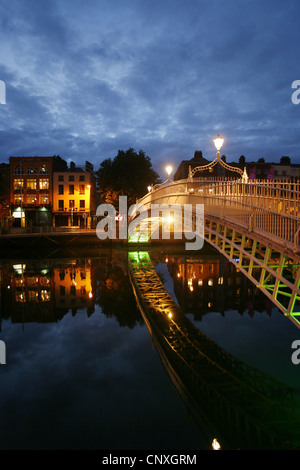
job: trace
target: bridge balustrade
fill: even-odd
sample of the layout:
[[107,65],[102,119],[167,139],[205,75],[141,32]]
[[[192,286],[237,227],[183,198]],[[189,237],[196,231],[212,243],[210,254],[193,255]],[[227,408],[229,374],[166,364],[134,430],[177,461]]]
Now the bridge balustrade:
[[241,179],[217,178],[193,178],[189,179],[168,182],[156,186],[137,203],[144,204],[149,210],[150,204],[182,204],[204,204],[204,210],[207,215],[213,215],[233,222],[246,229],[264,234],[274,239],[283,241],[292,245],[294,250],[298,246],[300,226],[300,182],[256,180],[245,182]]

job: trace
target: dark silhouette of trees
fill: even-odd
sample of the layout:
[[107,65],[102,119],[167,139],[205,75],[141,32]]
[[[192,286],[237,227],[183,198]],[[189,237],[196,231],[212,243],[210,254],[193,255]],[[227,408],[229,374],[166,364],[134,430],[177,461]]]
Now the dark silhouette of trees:
[[136,200],[146,194],[148,185],[160,183],[159,176],[152,167],[151,159],[145,155],[144,151],[140,150],[137,153],[132,147],[127,150],[119,150],[117,155],[112,159],[110,158],[106,159],[100,164],[100,168],[96,172],[97,184],[100,197],[100,202],[112,203],[116,208],[118,204],[119,195],[128,196],[128,205],[134,204]]

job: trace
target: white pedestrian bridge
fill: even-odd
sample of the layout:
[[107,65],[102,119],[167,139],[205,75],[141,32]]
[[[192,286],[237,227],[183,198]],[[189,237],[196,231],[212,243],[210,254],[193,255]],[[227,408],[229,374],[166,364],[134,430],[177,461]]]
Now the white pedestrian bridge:
[[[287,316],[300,328],[300,271],[299,267],[300,257],[299,235],[300,231],[300,182],[284,181],[252,180],[242,178],[195,178],[191,172],[187,179],[175,181],[169,180],[162,184],[149,188],[149,192],[138,201],[129,221],[132,225],[136,221],[135,227],[128,235],[128,243],[147,243],[153,238],[168,238],[168,229],[172,238],[185,237],[189,240],[191,235],[201,237],[220,252],[242,272]],[[166,237],[163,228],[165,223],[169,224]],[[182,214],[182,220],[175,215],[176,211]],[[165,212],[158,209],[163,207],[170,209]],[[190,218],[190,223],[186,224],[186,218]],[[164,214],[168,214],[167,220]]]

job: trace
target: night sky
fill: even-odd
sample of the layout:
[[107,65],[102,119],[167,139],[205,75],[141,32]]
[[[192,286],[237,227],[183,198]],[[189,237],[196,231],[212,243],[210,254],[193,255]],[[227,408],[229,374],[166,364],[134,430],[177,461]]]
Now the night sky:
[[282,155],[289,155],[293,163],[300,163],[300,105],[292,103],[292,83],[300,78],[300,0],[50,0],[2,0],[0,6],[0,79],[6,84],[6,104],[0,104],[0,162],[8,162],[9,156],[58,156],[81,165],[88,159],[97,169],[101,161],[131,147],[143,150],[150,157],[155,169],[163,176],[165,164],[171,164],[176,168],[181,160],[192,158],[195,150],[202,150],[204,158],[215,159],[215,150],[212,140],[219,132],[225,140],[222,150],[228,161],[236,161],[244,154],[247,161],[256,161],[262,157],[267,161],[279,162]]

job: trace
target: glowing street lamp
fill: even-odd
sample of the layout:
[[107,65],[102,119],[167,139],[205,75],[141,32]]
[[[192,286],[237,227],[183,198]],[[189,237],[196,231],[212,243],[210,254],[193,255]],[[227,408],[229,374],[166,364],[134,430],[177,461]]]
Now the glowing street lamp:
[[172,171],[172,167],[171,166],[167,166],[166,169],[166,171],[168,175],[168,181],[170,181],[170,176]]
[[217,156],[219,159],[220,155],[220,150],[224,142],[224,139],[220,137],[219,133],[215,139],[214,138],[214,143],[217,150]]
[[91,185],[89,184],[88,183],[87,187],[89,190],[89,209],[88,224],[89,229],[91,226],[91,222],[90,218],[91,210],[90,206],[91,204]]

